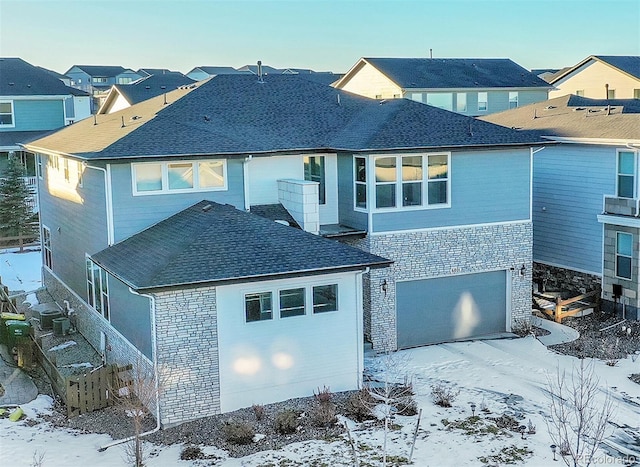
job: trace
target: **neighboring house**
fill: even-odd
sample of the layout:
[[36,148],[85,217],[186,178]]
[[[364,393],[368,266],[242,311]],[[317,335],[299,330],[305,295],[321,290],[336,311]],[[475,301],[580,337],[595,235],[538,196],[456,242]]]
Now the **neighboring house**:
[[179,73],[181,72],[172,71],[168,69],[148,68],[139,68],[136,73],[142,77],[172,73]]
[[318,386],[328,385],[334,391],[357,388],[362,378],[362,334],[379,351],[504,333],[531,314],[531,147],[540,143],[527,134],[403,99],[382,103],[288,75],[270,75],[260,82],[255,76],[218,76],[198,86],[182,88],[92,121],[86,121],[27,145],[40,160],[44,278],[47,288],[57,300],[69,300],[78,315],[78,327],[109,362],[135,361],[138,351],[148,362],[172,369],[179,382],[163,388],[160,419],[164,426],[240,407],[310,394]]
[[143,76],[130,69],[126,69],[120,66],[73,65],[65,74],[71,81],[71,86],[89,93],[94,97],[92,104],[91,112],[94,113],[99,109],[108,92],[113,85],[120,84],[127,84],[139,79]]
[[596,99],[640,99],[640,56],[613,56],[591,55],[572,67],[565,68],[548,78],[549,83],[555,87],[549,94],[549,98],[553,98],[569,94]]
[[250,71],[239,71],[232,67],[218,66],[201,66],[194,68],[186,74],[186,76],[196,81],[200,81],[214,77],[218,75],[237,74],[248,74]]
[[545,273],[577,291],[602,286],[603,309],[624,312],[627,318],[640,316],[640,274],[638,253],[640,242],[639,199],[640,101],[632,99],[622,100],[595,100],[569,95],[514,110],[488,116],[486,120],[509,127],[536,131],[552,144],[534,155],[533,221],[534,235],[533,259],[541,266],[540,278],[545,279]]
[[333,87],[372,98],[384,100],[398,98],[406,98],[469,116],[479,116],[501,111],[535,102],[546,100],[551,86],[537,76],[508,59],[457,59],[397,58],[361,58]]
[[72,121],[74,115],[88,113],[90,97],[84,92],[65,86],[52,72],[32,65],[19,58],[0,58],[0,177],[1,177],[9,157],[20,157],[25,167],[28,183],[35,189],[35,162],[32,154],[23,151],[20,145],[66,125]]
[[100,114],[108,114],[122,109],[159,95],[165,94],[182,86],[194,85],[195,81],[178,72],[168,72],[160,74],[150,75],[128,84],[114,85],[111,89],[97,113]]

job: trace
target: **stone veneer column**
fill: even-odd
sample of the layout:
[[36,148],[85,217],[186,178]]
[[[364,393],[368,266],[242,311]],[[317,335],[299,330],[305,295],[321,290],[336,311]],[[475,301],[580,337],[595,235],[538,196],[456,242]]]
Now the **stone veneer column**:
[[163,426],[167,427],[187,421],[220,413],[219,360],[218,356],[216,290],[214,286],[201,288],[154,293],[155,299],[158,364],[161,377],[161,418]]
[[278,194],[280,202],[287,210],[300,226],[303,230],[318,235],[320,224],[319,217],[319,183],[311,181],[287,179],[278,180]]
[[[389,268],[371,270],[370,276],[370,309],[365,311],[365,323],[370,320],[370,333],[369,337],[375,350],[395,350],[397,346],[395,284],[396,280],[426,279],[461,274],[468,274],[505,269],[510,280],[511,298],[511,325],[531,319],[532,226],[530,222],[457,228],[390,234],[373,235],[364,239],[348,242],[353,246],[393,260],[394,264]],[[525,264],[525,275],[521,277],[518,270]],[[381,288],[386,279],[386,294]]]

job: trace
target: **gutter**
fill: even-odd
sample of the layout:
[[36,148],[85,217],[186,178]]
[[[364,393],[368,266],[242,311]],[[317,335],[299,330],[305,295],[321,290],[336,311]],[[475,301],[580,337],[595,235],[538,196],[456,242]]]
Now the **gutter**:
[[[150,300],[152,325],[152,348],[153,356],[154,388],[156,401],[156,427],[139,435],[140,438],[150,435],[159,431],[161,427],[160,417],[159,384],[159,377],[157,353],[157,338],[155,304],[155,299],[152,295],[139,293],[130,288],[129,287],[129,292],[135,295],[148,298]],[[120,444],[128,442],[136,438],[136,435],[117,440],[102,446],[97,451],[102,452],[111,447]]]

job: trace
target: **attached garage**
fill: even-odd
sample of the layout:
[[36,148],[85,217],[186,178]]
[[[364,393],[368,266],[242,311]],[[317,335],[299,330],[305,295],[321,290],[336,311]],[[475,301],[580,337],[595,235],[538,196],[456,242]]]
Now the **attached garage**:
[[400,281],[396,283],[397,326],[398,340],[398,348],[406,348],[489,335],[507,331],[507,272],[502,270],[489,272],[409,281]]

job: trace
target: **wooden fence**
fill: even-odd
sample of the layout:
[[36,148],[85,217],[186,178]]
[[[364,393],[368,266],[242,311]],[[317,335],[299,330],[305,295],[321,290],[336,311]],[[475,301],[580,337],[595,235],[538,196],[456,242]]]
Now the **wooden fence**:
[[542,311],[556,322],[561,323],[564,318],[572,316],[590,308],[598,308],[598,303],[599,291],[595,290],[581,295],[563,300],[561,297],[551,297],[544,294],[534,293],[534,297],[540,298],[547,301],[548,305],[542,307]]

